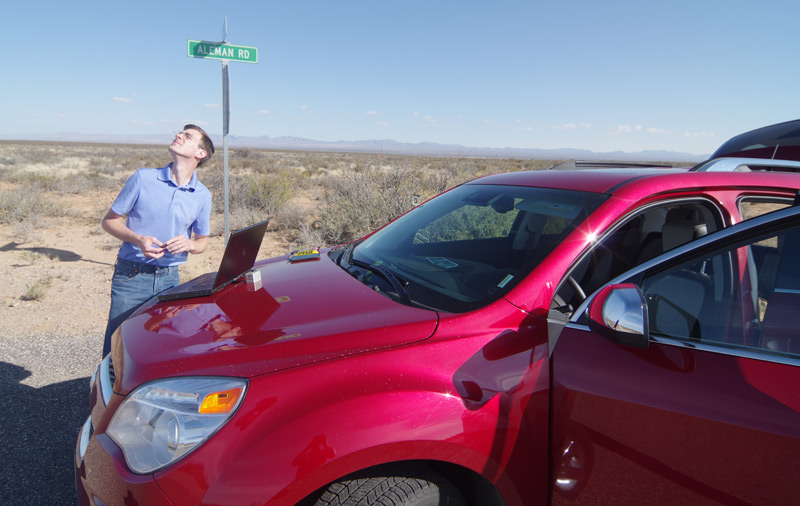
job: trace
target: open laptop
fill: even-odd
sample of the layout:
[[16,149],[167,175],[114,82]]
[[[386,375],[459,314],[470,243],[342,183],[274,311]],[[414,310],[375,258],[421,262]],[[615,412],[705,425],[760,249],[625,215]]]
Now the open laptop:
[[254,264],[262,242],[269,220],[261,222],[232,232],[227,243],[218,271],[204,274],[194,279],[170,289],[158,295],[160,301],[165,301],[195,297],[207,296],[213,294],[251,270]]

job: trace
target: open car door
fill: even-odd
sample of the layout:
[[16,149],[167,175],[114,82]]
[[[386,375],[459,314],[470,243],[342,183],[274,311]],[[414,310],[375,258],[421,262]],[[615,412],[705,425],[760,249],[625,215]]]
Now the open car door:
[[750,220],[676,249],[625,273],[589,297],[551,344],[552,385],[551,456],[553,504],[796,504],[800,471],[800,322],[796,315],[800,307],[800,208],[792,207]]

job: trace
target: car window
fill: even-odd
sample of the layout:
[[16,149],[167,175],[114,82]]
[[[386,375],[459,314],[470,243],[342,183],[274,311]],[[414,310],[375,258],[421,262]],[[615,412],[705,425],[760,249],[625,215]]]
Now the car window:
[[587,297],[611,279],[636,266],[669,250],[721,228],[721,220],[719,210],[707,201],[688,200],[684,201],[672,201],[650,206],[624,220],[601,238],[570,273],[558,289],[552,308],[568,315]]
[[773,200],[771,201],[750,198],[746,199],[742,199],[739,203],[740,213],[744,221],[764,214],[785,208],[792,205],[792,201],[777,201]]
[[800,358],[800,324],[794,313],[800,304],[800,229],[793,228],[779,234],[759,238],[741,246],[724,250],[644,277],[640,285],[645,296],[651,335],[692,341],[751,351],[766,355],[778,355]]

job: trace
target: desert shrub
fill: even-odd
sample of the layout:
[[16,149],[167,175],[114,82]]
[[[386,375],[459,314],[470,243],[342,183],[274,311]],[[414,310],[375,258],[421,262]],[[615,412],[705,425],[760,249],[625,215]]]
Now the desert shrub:
[[[231,231],[246,227],[267,219],[269,217],[260,210],[252,208],[240,207],[232,207],[229,209],[228,224]],[[222,222],[220,222],[220,230],[218,231],[220,234],[224,233],[222,226]]]
[[308,220],[303,222],[298,226],[297,231],[290,246],[290,250],[304,249],[314,247],[321,247],[327,244],[319,227],[319,222],[315,220]]
[[102,190],[117,190],[121,189],[122,181],[119,177],[112,177],[101,171],[90,170],[88,171],[62,177],[57,180],[54,185],[54,189],[62,193],[81,194],[88,192]]
[[32,265],[41,262],[46,259],[50,258],[44,253],[40,251],[34,250],[23,250],[20,255],[20,259],[24,262]]
[[45,192],[33,185],[22,185],[15,189],[0,192],[0,223],[10,224],[33,220],[39,220],[43,217],[62,216],[62,211],[57,202],[47,196]]
[[53,191],[56,187],[58,179],[59,179],[57,175],[51,173],[29,172],[16,172],[6,180],[15,184],[32,190],[41,191]]
[[26,285],[26,293],[22,296],[22,300],[36,301],[40,301],[44,299],[47,291],[50,287],[52,282],[52,277],[48,275],[40,278],[32,284]]
[[56,171],[50,172],[31,172],[17,171],[6,175],[0,179],[40,192],[48,192],[78,194],[99,190],[119,189],[124,179],[111,177],[99,171],[91,170],[80,171],[80,172],[60,174]]
[[356,171],[346,172],[339,176],[332,176],[328,178],[320,211],[319,224],[319,232],[325,245],[333,245],[351,241],[379,227],[410,209],[423,193],[428,193],[425,188],[426,178],[424,173],[418,169],[406,166],[385,169],[369,165]]
[[29,143],[19,143],[23,147],[17,151],[19,158],[19,165],[50,165],[57,159],[58,154],[61,150],[57,144],[31,142]]
[[[297,195],[299,184],[296,177],[292,171],[286,170],[257,173],[249,170],[243,173],[239,169],[235,172],[230,170],[228,180],[229,204],[229,220],[233,221],[230,216],[237,214],[237,221],[255,216],[261,217],[258,221],[268,217],[276,218],[283,215],[285,219],[273,220],[274,226],[284,227],[284,223],[293,221],[287,217],[287,212],[292,209],[289,205],[290,200]],[[212,200],[215,213],[220,214],[224,213],[224,172],[219,170],[204,171],[201,179],[212,193]]]
[[12,231],[11,235],[15,241],[20,243],[33,242],[41,239],[41,235],[39,231],[45,225],[45,220],[37,215],[29,217],[25,220],[16,222],[11,226]]
[[241,191],[237,204],[249,208],[262,209],[268,214],[273,214],[287,203],[294,195],[294,185],[290,172],[282,171],[277,173],[259,174],[244,178],[239,187]]
[[[210,170],[205,166],[204,166],[196,170],[197,178],[208,188],[212,195],[212,213],[222,213],[224,209],[224,175],[222,170]],[[231,179],[229,175],[229,184]]]
[[104,175],[112,177],[127,177],[140,167],[128,166],[124,166],[118,162],[114,162],[103,159],[97,159],[91,165],[92,167],[96,167],[97,172]]
[[[240,170],[251,170],[258,162],[257,160],[258,156],[255,152],[248,148],[239,148],[241,149],[229,150],[229,169]],[[224,153],[220,151],[213,156],[219,155],[220,160],[224,158]]]
[[281,229],[288,232],[290,236],[297,235],[305,223],[312,221],[314,210],[295,202],[289,201],[274,213],[272,215],[271,228]]

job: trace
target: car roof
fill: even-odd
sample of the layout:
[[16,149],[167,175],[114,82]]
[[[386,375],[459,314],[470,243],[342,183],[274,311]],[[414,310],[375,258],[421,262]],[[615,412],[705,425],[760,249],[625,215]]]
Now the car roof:
[[800,174],[787,172],[744,171],[740,172],[693,171],[688,168],[632,168],[577,170],[543,170],[514,172],[481,177],[467,184],[482,184],[537,187],[591,192],[595,193],[616,194],[628,193],[635,194],[653,194],[666,191],[695,188],[726,187],[735,186],[765,188],[800,188]]
[[651,169],[637,169],[621,168],[619,169],[563,170],[542,170],[513,172],[486,176],[470,182],[474,184],[484,184],[518,186],[529,186],[592,192],[597,193],[609,193],[612,189],[635,179],[665,174],[686,173],[688,169],[684,168],[674,169],[655,168]]

